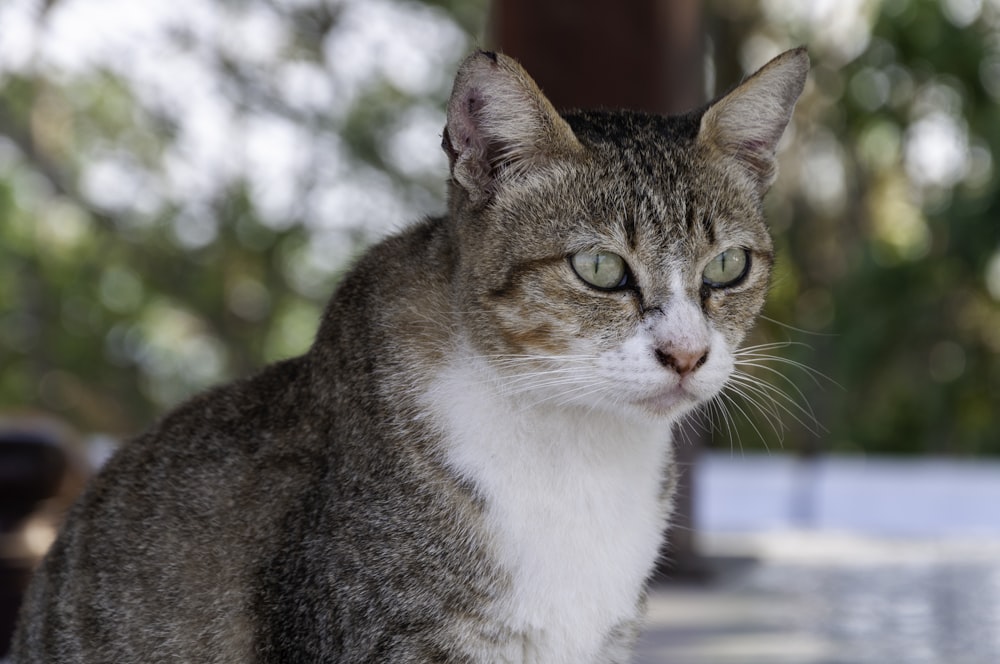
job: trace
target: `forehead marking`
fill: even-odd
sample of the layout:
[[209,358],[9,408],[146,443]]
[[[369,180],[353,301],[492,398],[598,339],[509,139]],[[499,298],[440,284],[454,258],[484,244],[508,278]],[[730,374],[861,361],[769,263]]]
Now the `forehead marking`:
[[672,298],[676,298],[678,301],[683,300],[686,294],[685,281],[680,269],[675,268],[670,270],[669,276],[670,292]]

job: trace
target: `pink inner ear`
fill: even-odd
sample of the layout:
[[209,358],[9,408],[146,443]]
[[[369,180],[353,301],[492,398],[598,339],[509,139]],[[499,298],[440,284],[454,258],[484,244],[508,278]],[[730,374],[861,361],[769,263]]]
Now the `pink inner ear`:
[[453,106],[454,113],[450,117],[446,129],[451,148],[456,152],[456,156],[465,156],[471,151],[481,151],[484,147],[482,128],[478,126],[480,110],[484,107],[485,101],[477,88],[470,88],[459,102]]
[[484,126],[484,110],[488,101],[481,88],[471,85],[450,101],[448,119],[442,138],[442,146],[448,156],[453,174],[460,183],[468,189],[483,192],[489,191],[494,174],[493,165],[490,161],[490,139]]
[[466,101],[465,105],[469,115],[473,117],[477,115],[479,111],[484,105],[484,101],[477,88],[470,88],[466,94]]

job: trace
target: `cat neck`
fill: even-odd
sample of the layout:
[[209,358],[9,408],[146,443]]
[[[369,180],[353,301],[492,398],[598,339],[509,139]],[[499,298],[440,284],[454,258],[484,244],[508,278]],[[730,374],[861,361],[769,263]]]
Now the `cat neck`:
[[495,615],[527,649],[539,653],[538,661],[567,662],[592,661],[601,646],[601,635],[638,615],[637,601],[657,555],[670,505],[664,483],[671,452],[669,422],[538,402],[504,392],[497,373],[467,348],[441,369],[433,382],[425,404],[441,430],[446,464],[473,485],[484,500],[493,556],[510,578],[510,591],[495,609]]

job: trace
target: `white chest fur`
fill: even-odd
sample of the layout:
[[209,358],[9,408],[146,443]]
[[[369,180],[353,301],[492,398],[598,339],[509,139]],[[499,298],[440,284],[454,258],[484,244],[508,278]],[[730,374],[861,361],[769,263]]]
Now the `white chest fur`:
[[657,554],[664,524],[661,497],[662,472],[670,454],[668,425],[663,422],[630,422],[602,413],[525,404],[502,395],[486,377],[489,371],[474,361],[448,367],[438,377],[429,404],[446,434],[448,463],[476,485],[486,498],[495,555],[512,580],[511,592],[497,609],[497,617],[524,640],[512,649],[511,661],[580,664],[596,660],[606,636],[615,626],[635,616],[638,597]]

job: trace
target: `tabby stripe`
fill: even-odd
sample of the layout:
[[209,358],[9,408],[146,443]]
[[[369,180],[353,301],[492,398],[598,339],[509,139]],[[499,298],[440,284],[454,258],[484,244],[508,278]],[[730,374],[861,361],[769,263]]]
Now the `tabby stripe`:
[[511,294],[515,287],[525,275],[536,271],[541,267],[552,263],[566,261],[566,256],[552,256],[543,258],[527,260],[512,265],[505,275],[503,281],[499,286],[492,288],[488,291],[489,296],[495,298],[505,298]]
[[714,220],[712,216],[706,213],[701,220],[702,227],[708,242],[710,244],[714,245],[716,241],[716,237],[714,227]]
[[627,213],[623,221],[624,229],[629,248],[635,251],[638,245],[638,237],[635,218],[631,213]]

